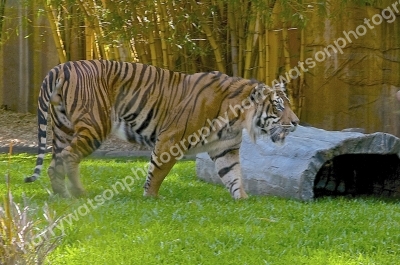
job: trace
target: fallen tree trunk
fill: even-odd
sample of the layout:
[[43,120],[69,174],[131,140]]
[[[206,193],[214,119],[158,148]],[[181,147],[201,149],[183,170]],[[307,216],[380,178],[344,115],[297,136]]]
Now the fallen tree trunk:
[[[327,131],[311,127],[300,127],[288,136],[283,146],[276,146],[266,137],[258,140],[256,144],[252,143],[245,132],[240,153],[244,187],[249,194],[278,196],[308,201],[316,196],[327,195],[349,195],[370,194],[394,197],[400,196],[400,139],[392,135],[385,133],[364,134],[359,132]],[[198,177],[203,180],[214,183],[221,183],[213,163],[206,153],[197,155],[196,162],[196,168]]]

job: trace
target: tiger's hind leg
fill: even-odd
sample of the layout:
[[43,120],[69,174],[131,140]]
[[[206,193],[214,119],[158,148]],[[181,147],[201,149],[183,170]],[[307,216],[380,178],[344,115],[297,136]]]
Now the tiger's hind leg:
[[[91,120],[87,119],[83,119],[80,121],[73,127],[75,132],[71,141],[70,145],[64,148],[61,153],[61,157],[64,165],[64,169],[67,176],[71,184],[70,192],[74,197],[78,197],[82,196],[86,193],[80,179],[79,165],[82,159],[87,156],[94,152],[101,144],[104,140],[110,131],[110,126],[104,125],[104,127],[98,124],[92,126]],[[100,129],[103,129],[103,131],[99,132]]]
[[239,144],[225,150],[221,152],[208,152],[211,158],[214,162],[219,176],[222,182],[229,191],[231,195],[234,199],[243,199],[248,197],[244,189],[241,176],[242,176],[239,155],[239,150],[240,144]]
[[[55,110],[55,114],[52,118],[53,122],[53,158],[48,169],[48,173],[54,193],[65,197],[69,196],[66,186],[65,179],[66,174],[71,184],[69,191],[71,195],[78,197],[84,195],[85,191],[79,177],[79,164],[82,159],[90,154],[99,147],[109,131],[109,129],[102,133],[98,133],[94,128],[100,129],[100,126],[92,126],[88,118],[84,119],[84,116],[74,127],[72,124],[67,118],[63,112]],[[105,128],[109,128],[111,126],[105,126]]]
[[[67,146],[61,153],[61,158],[63,162],[65,173],[67,176],[71,184],[69,190],[72,196],[76,197],[80,197],[84,195],[85,194],[85,190],[80,180],[79,167],[80,162],[83,157],[83,155],[75,152],[77,151],[71,146]],[[75,137],[73,141],[75,141]]]
[[53,153],[52,161],[51,162],[49,167],[47,171],[51,184],[54,194],[58,194],[62,197],[69,197],[69,194],[66,188],[65,181],[65,176],[64,165],[59,153]]
[[63,161],[61,153],[64,148],[70,145],[72,139],[73,133],[72,125],[63,112],[59,112],[52,107],[51,111],[52,119],[52,133],[53,137],[52,142],[53,147],[52,150],[52,159],[49,167],[47,171],[51,184],[54,194],[57,194],[63,197],[69,197],[65,182],[65,175],[66,175]]

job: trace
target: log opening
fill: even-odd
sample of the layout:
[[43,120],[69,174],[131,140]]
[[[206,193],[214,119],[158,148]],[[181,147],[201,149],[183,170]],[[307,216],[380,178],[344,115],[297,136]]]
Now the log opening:
[[316,175],[314,182],[314,197],[331,196],[360,196],[369,195],[385,197],[400,197],[400,160],[398,156],[394,154],[346,154],[337,156],[332,159],[325,162]]

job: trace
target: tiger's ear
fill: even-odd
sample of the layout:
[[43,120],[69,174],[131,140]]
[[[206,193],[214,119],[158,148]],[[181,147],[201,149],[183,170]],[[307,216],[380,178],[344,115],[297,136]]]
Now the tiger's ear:
[[276,90],[277,89],[278,89],[284,92],[286,91],[287,86],[287,82],[281,81],[283,82],[277,83],[276,82],[274,86]]
[[259,83],[253,90],[250,96],[250,99],[254,102],[259,103],[265,101],[266,98],[270,96],[272,91],[271,88],[266,85],[262,83]]

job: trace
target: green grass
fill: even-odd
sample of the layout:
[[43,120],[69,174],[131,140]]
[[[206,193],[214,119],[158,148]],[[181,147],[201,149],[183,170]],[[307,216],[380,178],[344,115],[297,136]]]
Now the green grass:
[[[306,203],[282,198],[250,196],[248,200],[234,201],[223,187],[208,184],[196,179],[194,161],[182,161],[177,164],[163,183],[160,193],[163,197],[158,199],[142,198],[144,177],[134,183],[131,190],[112,190],[115,183],[132,174],[131,168],[137,169],[145,166],[147,162],[123,159],[109,160],[85,160],[81,165],[81,175],[89,196],[81,199],[62,199],[48,196],[49,183],[45,172],[39,182],[24,185],[23,178],[31,173],[35,162],[34,156],[18,155],[13,157],[10,170],[14,197],[18,202],[23,193],[32,198],[31,202],[39,207],[47,201],[52,209],[67,216],[62,224],[65,235],[61,245],[50,255],[49,262],[53,264],[211,264],[322,264],[398,264],[400,255],[400,201],[374,198],[325,198]],[[7,170],[7,155],[0,157],[0,172],[5,174]],[[0,191],[4,191],[4,180],[0,184]],[[75,219],[68,214],[75,214]]]

